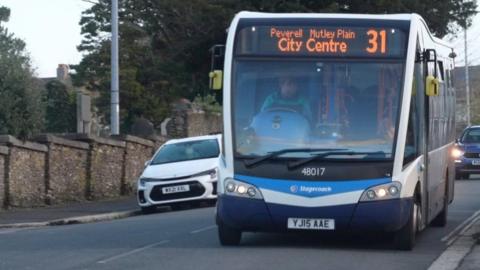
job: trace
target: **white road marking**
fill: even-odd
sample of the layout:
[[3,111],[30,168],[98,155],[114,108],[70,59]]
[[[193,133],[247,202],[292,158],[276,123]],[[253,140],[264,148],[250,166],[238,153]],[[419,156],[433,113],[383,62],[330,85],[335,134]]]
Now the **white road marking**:
[[479,210],[472,215],[459,225],[453,230],[451,232],[441,239],[442,242],[447,242],[447,245],[450,245],[459,236],[461,232],[467,230],[474,222],[476,218],[480,216],[480,210]]
[[168,240],[165,240],[155,243],[139,248],[123,253],[98,261],[97,263],[102,264],[104,264],[121,258],[140,252],[153,247],[168,243],[169,242],[171,242]]
[[216,225],[212,225],[210,226],[209,226],[199,229],[189,232],[192,234],[194,234],[209,230],[216,228]]

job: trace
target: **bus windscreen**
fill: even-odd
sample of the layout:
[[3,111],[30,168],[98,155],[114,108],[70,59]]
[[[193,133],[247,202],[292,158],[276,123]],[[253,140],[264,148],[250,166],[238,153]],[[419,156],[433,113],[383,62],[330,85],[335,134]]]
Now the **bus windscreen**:
[[387,58],[400,58],[405,56],[406,50],[406,35],[401,29],[389,27],[347,26],[323,26],[319,25],[311,26],[249,25],[240,29],[237,36],[235,51],[237,55],[275,56],[286,55],[292,56],[337,57],[364,57]]

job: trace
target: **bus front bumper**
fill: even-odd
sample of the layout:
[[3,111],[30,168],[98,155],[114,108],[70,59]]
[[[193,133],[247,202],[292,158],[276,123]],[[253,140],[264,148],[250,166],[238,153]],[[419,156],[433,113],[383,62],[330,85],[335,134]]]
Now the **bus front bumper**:
[[413,198],[407,198],[368,202],[361,202],[354,204],[319,207],[304,207],[265,203],[265,201],[224,195],[219,195],[217,205],[217,223],[221,222],[233,228],[239,229],[243,231],[288,231],[287,226],[288,218],[304,218],[335,219],[335,231],[385,231],[389,232],[398,230],[404,226],[407,222],[413,205]]

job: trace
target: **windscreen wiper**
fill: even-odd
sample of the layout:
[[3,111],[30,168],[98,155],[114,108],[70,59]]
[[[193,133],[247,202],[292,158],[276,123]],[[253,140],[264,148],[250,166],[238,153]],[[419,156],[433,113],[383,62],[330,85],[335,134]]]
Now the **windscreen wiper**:
[[289,170],[291,170],[308,163],[315,160],[321,160],[329,156],[336,155],[349,156],[366,155],[367,157],[361,158],[366,160],[368,156],[380,156],[385,159],[386,153],[382,151],[371,152],[367,152],[345,151],[328,151],[330,152],[326,152],[314,155],[311,157],[299,160],[300,161],[290,162],[287,166]]
[[250,160],[245,160],[244,163],[246,167],[250,167],[277,156],[287,153],[315,152],[334,151],[338,151],[347,150],[349,149],[331,148],[293,148],[291,149],[284,149],[272,152],[269,153],[263,156],[260,156]]

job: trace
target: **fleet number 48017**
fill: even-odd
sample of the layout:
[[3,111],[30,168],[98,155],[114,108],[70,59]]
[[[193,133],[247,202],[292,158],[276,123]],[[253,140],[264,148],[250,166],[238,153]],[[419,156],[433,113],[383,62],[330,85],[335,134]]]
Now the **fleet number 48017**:
[[312,167],[305,167],[307,168],[303,168],[302,171],[301,171],[304,176],[322,176],[324,174],[325,170],[325,168],[323,167],[316,167],[318,168]]

